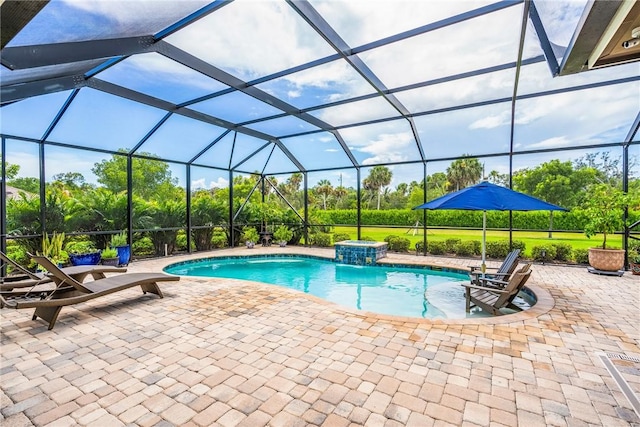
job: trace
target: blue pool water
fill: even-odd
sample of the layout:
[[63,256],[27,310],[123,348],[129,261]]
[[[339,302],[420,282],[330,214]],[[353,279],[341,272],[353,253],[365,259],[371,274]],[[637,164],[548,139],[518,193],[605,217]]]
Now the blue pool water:
[[426,318],[466,318],[464,290],[459,283],[469,281],[467,274],[439,271],[421,268],[370,266],[357,266],[341,264],[319,258],[282,256],[254,256],[252,257],[232,257],[203,259],[170,265],[164,270],[169,273],[179,275],[241,279],[277,285],[308,293],[343,306],[382,314]]

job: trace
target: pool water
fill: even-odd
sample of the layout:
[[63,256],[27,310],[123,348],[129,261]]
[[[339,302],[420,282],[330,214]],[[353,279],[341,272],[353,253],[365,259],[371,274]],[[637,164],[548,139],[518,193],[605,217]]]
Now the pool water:
[[[469,280],[466,274],[440,271],[422,268],[346,265],[318,258],[302,257],[273,257],[258,256],[254,257],[238,257],[212,258],[169,265],[164,271],[178,275],[241,279],[277,285],[308,293],[343,306],[376,313],[403,316],[425,318],[464,318],[469,316],[465,311],[464,289],[460,284]],[[483,316],[482,311],[473,313],[473,317]]]

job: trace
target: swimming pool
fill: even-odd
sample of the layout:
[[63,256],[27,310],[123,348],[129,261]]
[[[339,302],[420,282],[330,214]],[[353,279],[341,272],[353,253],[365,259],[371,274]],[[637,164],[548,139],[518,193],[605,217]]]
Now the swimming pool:
[[273,256],[222,257],[188,261],[166,266],[165,271],[172,274],[190,276],[228,278],[256,281],[285,287],[308,293],[343,306],[376,313],[421,318],[460,318],[485,316],[481,310],[470,314],[465,313],[464,289],[459,284],[469,280],[468,275],[456,270],[441,271],[420,267],[398,266],[357,266],[336,263],[322,258],[306,256],[277,255]]

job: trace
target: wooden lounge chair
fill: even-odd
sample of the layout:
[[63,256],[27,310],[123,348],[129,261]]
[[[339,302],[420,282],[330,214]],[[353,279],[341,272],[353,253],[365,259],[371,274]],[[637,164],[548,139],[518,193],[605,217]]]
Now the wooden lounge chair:
[[[0,259],[5,265],[10,265],[21,274],[17,275],[7,276],[1,278],[0,283],[0,291],[4,292],[19,288],[33,287],[39,285],[55,281],[55,277],[44,273],[34,273],[28,270],[10,258],[4,253],[0,251]],[[87,276],[91,275],[94,280],[105,278],[105,273],[124,273],[128,269],[120,267],[101,265],[83,265],[81,266],[74,266],[62,268],[62,271],[77,281],[82,283]]]
[[144,293],[151,292],[162,298],[163,294],[156,283],[160,281],[177,281],[181,278],[161,273],[128,273],[112,276],[83,283],[76,280],[67,274],[46,257],[38,256],[32,256],[33,259],[46,269],[55,278],[56,288],[51,291],[34,294],[19,295],[15,292],[10,296],[0,295],[0,299],[3,307],[18,309],[35,308],[33,320],[39,317],[49,322],[48,330],[53,328],[62,307],[88,301],[106,295],[133,287],[140,286]]
[[[523,267],[512,274],[508,282],[501,281],[496,279],[484,279],[480,285],[474,284],[466,284],[462,285],[466,288],[466,312],[469,313],[471,308],[476,306],[494,315],[502,315],[501,309],[508,308],[520,311],[520,308],[513,304],[513,301],[530,276],[531,272],[530,268],[532,264],[525,264]],[[498,288],[494,286],[498,284],[504,288]]]
[[[517,267],[520,253],[520,249],[515,249],[508,254],[499,268],[488,268],[485,270],[492,270],[484,273],[484,278],[490,278],[502,281],[506,281]],[[483,279],[483,274],[480,266],[470,266],[470,277],[471,283],[481,285],[480,279]]]

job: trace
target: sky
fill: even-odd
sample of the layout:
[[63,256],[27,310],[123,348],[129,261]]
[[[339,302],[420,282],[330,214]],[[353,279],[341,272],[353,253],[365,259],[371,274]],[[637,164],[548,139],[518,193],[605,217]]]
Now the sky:
[[[407,119],[389,120],[357,127],[353,124],[399,116],[397,109],[380,96],[340,105],[339,100],[375,94],[375,88],[344,59],[339,58],[308,69],[257,84],[256,88],[336,128],[360,165],[418,160],[420,147],[428,159],[501,153],[510,148],[511,102],[505,102],[479,107],[420,115],[458,105],[512,97],[516,72],[513,68],[449,82],[404,89],[408,85],[516,61],[523,8],[522,3],[495,12],[369,50],[366,44],[488,5],[492,1],[417,1],[311,0],[311,4],[347,45],[359,52],[357,57],[409,112],[418,114],[414,119],[418,142]],[[609,80],[636,77],[634,82],[518,100],[515,112],[514,151],[576,147],[624,140],[640,108],[640,64],[634,63],[553,79],[545,61],[521,67],[518,96]],[[334,55],[336,51],[283,0],[236,0],[165,38],[166,42],[215,66],[247,83],[277,72]],[[203,6],[207,2],[59,0],[51,2],[8,46],[97,39],[156,33]],[[280,138],[281,143],[307,170],[328,167],[341,169],[309,174],[310,185],[327,178],[335,185],[355,186],[356,173],[335,136],[306,121],[291,116],[256,122],[252,121],[280,114],[281,110],[241,92],[232,92],[191,104],[187,107]],[[238,132],[231,160],[234,135],[223,128],[173,114],[138,150],[177,161],[190,162],[205,146],[214,145],[194,163],[276,174],[297,169],[279,147],[263,147],[265,141]],[[48,138],[52,141],[110,150],[134,148],[167,112],[89,88],[82,88]],[[136,54],[97,74],[96,78],[177,104],[221,91],[229,87],[158,53]],[[70,93],[59,92],[21,101],[0,109],[0,131],[6,134],[40,139]],[[587,1],[548,0],[535,2],[552,43],[567,46]],[[90,183],[96,181],[90,169],[107,155],[47,147],[47,178],[70,170],[82,173]],[[37,150],[30,143],[7,142],[7,161],[21,165],[21,176],[38,176]],[[228,183],[228,172],[195,168],[192,172],[192,186],[211,187]],[[392,165],[393,185],[422,179],[422,165]],[[529,21],[522,59],[534,58],[543,54],[534,29]],[[487,171],[509,172],[508,157],[482,159]],[[541,164],[548,155],[514,156],[518,168]],[[448,162],[429,163],[428,173],[447,170]],[[553,153],[552,158],[576,159],[581,151]],[[184,186],[185,172],[181,165],[170,166]],[[0,77],[7,79],[12,73],[3,68]],[[317,133],[291,137],[285,136],[312,131]]]

